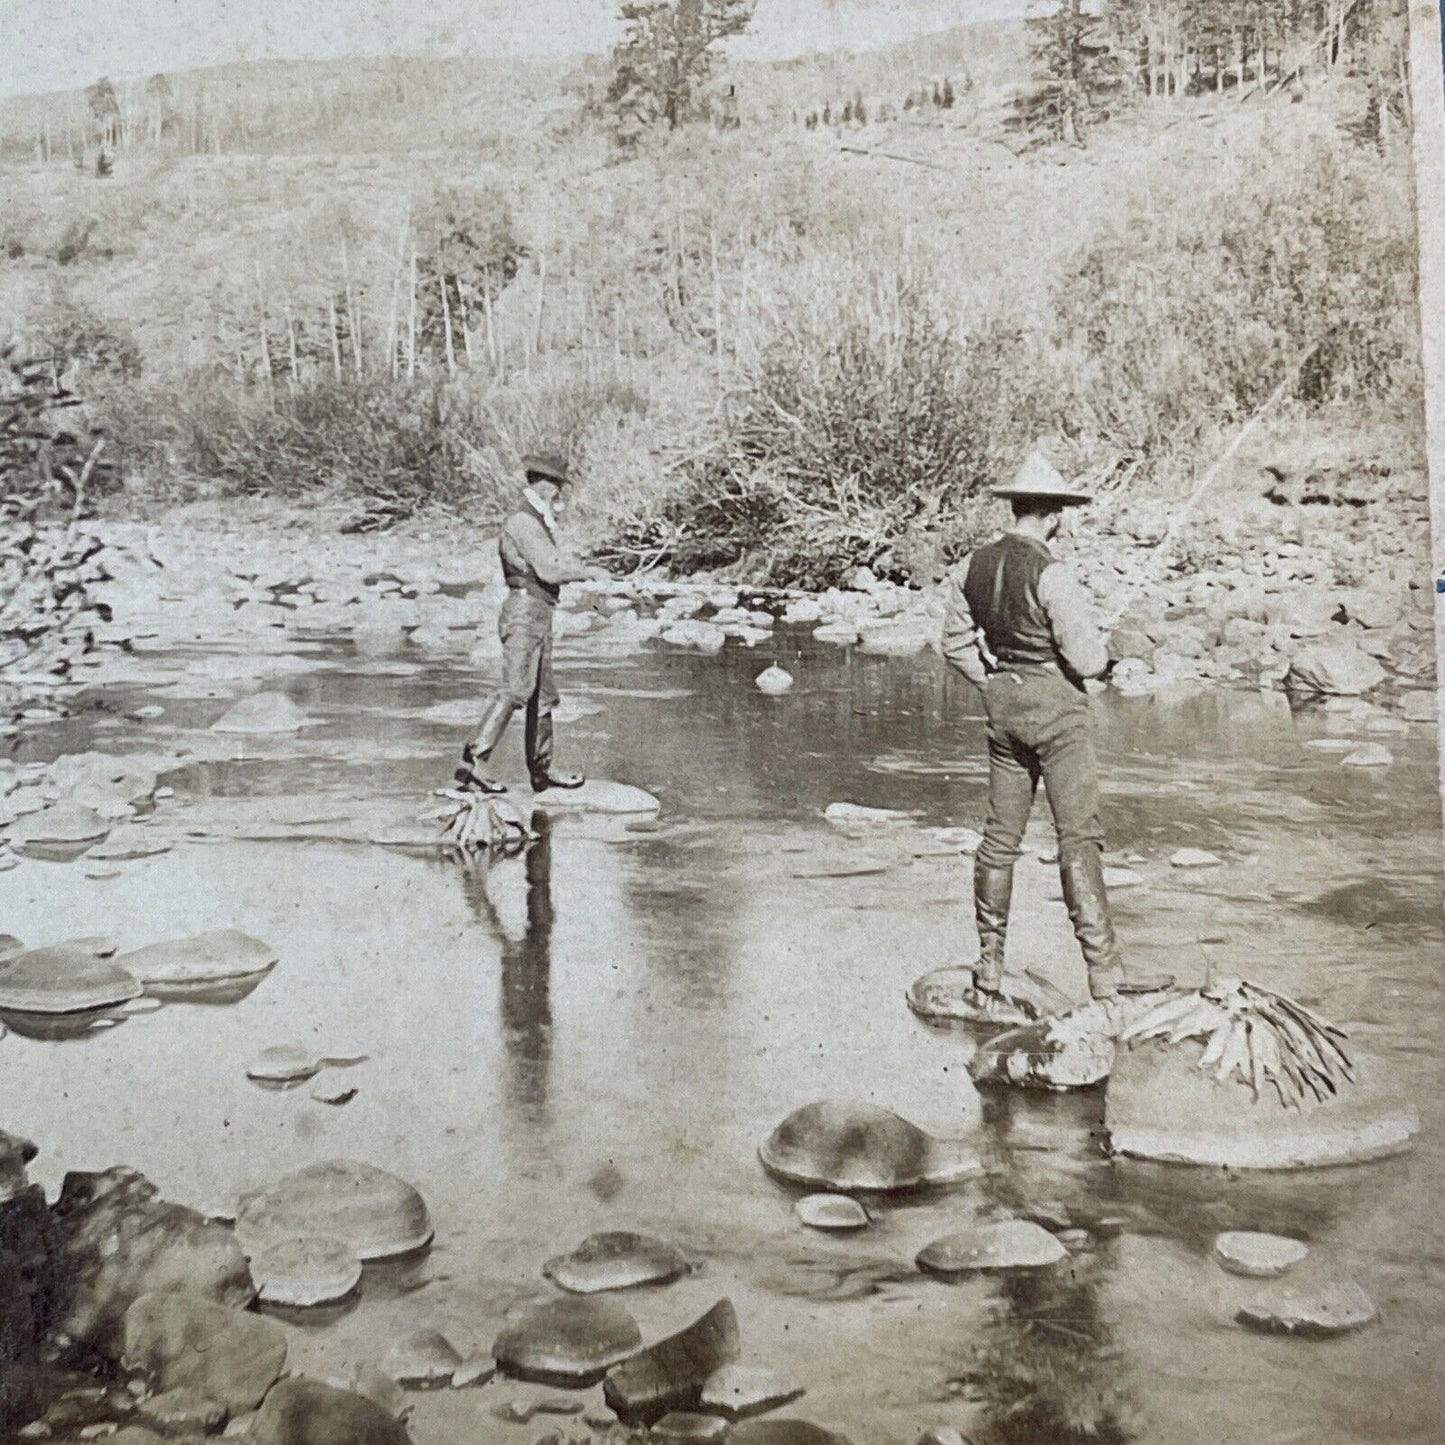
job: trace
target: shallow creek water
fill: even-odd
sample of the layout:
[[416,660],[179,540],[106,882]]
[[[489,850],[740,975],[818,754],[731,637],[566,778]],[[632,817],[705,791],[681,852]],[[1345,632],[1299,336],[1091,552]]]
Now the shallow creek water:
[[[821,816],[835,799],[909,810],[922,825],[983,823],[982,728],[972,691],[930,655],[911,662],[854,656],[801,639],[709,659],[660,650],[617,656],[568,643],[559,666],[575,719],[560,728],[562,761],[650,789],[664,805],[655,825],[563,817],[527,856],[467,867],[357,843],[371,825],[418,808],[449,772],[466,727],[419,716],[434,705],[484,694],[486,677],[400,650],[410,673],[337,648],[297,648],[315,668],[275,680],[318,724],[286,740],[224,738],[206,731],[228,699],[259,684],[202,677],[218,654],[158,652],[140,660],[150,679],[106,694],[114,708],[32,734],[21,759],[80,749],[194,751],[146,827],[176,839],[174,850],[89,879],[85,863],[26,862],[0,877],[0,928],[35,943],[108,932],[125,947],[211,928],[238,926],[276,945],[282,963],[239,1002],[179,1002],[78,1039],[4,1039],[0,1123],[42,1144],[32,1175],[54,1190],[66,1169],[133,1164],[176,1200],[203,1206],[315,1159],[352,1156],[402,1173],[427,1197],[437,1241],[425,1258],[369,1271],[359,1304],[335,1318],[290,1324],[293,1368],[338,1375],[410,1328],[434,1324],[464,1350],[488,1347],[507,1307],[548,1290],[539,1266],[597,1228],[643,1228],[676,1240],[701,1266],[687,1281],[628,1297],[648,1339],[684,1324],[724,1294],[738,1307],[745,1354],[808,1388],[793,1411],[866,1442],[911,1445],[922,1426],[953,1424],[979,1440],[1055,1441],[1091,1424],[1100,1438],[1161,1442],[1435,1440],[1445,1379],[1440,818],[1433,730],[1386,737],[1393,766],[1350,770],[1316,740],[1366,735],[1354,721],[1249,692],[1096,702],[1110,852],[1145,876],[1114,899],[1129,952],[1190,982],[1237,973],[1298,997],[1348,1025],[1422,1117],[1414,1153],[1365,1168],[1255,1178],[1107,1160],[1099,1145],[1103,1096],[980,1098],[968,1080],[969,1035],[925,1028],[905,1008],[904,989],[917,974],[972,954],[967,858],[911,856],[892,839],[841,836]],[[878,1206],[873,1229],[839,1241],[807,1232],[755,1160],[758,1143],[792,1108],[822,1096],[873,1099],[938,1133],[972,1136],[989,1169],[981,1183]],[[1338,1342],[1264,1339],[1231,1322],[1256,1285],[1220,1272],[1208,1249],[1221,1228],[1278,1229],[1310,1240],[1303,1278],[1354,1277],[1377,1299],[1381,1322]],[[945,1284],[918,1277],[910,1262],[922,1244],[975,1218],[1047,1204],[1095,1231],[1088,1247],[1047,1276]],[[293,1039],[327,1052],[366,1051],[344,1108],[247,1083],[244,1067],[262,1046]],[[1052,867],[1024,858],[1013,957],[1084,992]],[[489,1413],[511,1386],[419,1395],[411,1427],[418,1444],[535,1438]],[[775,653],[799,678],[793,695],[767,699],[750,682]],[[1214,849],[1225,866],[1189,873],[1166,862],[1182,845]],[[146,725],[121,716],[144,701],[166,709]],[[519,739],[510,737],[499,763],[520,778]],[[817,877],[874,858],[882,872]],[[1043,799],[1030,838],[1049,846]]]

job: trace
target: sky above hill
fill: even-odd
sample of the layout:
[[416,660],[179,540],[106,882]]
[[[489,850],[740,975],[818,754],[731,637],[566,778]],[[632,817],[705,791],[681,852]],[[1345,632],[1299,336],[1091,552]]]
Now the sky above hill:
[[[0,95],[52,91],[88,84],[103,74],[119,79],[244,59],[313,58],[433,51],[490,55],[567,55],[607,49],[618,34],[617,0],[124,0],[0,0]],[[735,43],[737,53],[760,59],[784,58],[817,50],[873,48],[957,24],[1022,15],[1028,0],[759,0],[752,34]]]

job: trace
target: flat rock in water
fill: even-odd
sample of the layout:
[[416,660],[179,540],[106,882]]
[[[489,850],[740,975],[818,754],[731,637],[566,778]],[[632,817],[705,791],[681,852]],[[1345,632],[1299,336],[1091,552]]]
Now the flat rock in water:
[[723,629],[707,622],[695,621],[680,621],[670,626],[661,633],[661,640],[673,646],[700,651],[711,654],[719,652],[726,642],[726,635]]
[[1433,692],[1419,690],[1406,693],[1401,700],[1401,709],[1406,720],[1421,722],[1435,722],[1439,715],[1439,701],[1437,695]]
[[793,1418],[746,1420],[733,1427],[728,1436],[729,1445],[848,1445],[847,1439],[810,1422]]
[[534,795],[531,800],[534,807],[546,811],[579,810],[605,814],[632,815],[654,814],[660,810],[660,800],[640,788],[600,779],[588,779],[581,787],[573,789],[548,789]]
[[784,1381],[767,1369],[731,1363],[712,1374],[704,1384],[699,1401],[700,1410],[719,1414],[732,1421],[766,1413],[794,1402],[805,1393],[804,1388]]
[[670,1282],[689,1272],[688,1261],[675,1246],[654,1237],[627,1232],[607,1232],[589,1236],[571,1253],[548,1260],[543,1267],[543,1274],[564,1290],[580,1295]]
[[909,815],[899,810],[872,807],[846,802],[833,802],[824,809],[824,817],[831,824],[848,827],[857,826],[878,826],[906,822]]
[[408,1388],[425,1388],[449,1385],[453,1375],[463,1362],[462,1356],[443,1335],[433,1329],[421,1329],[397,1341],[391,1346],[382,1362],[382,1371],[402,1386]]
[[1383,745],[1372,743],[1365,743],[1341,757],[1341,766],[1366,768],[1390,766],[1394,761],[1393,754]]
[[672,1410],[686,1410],[696,1404],[708,1379],[725,1366],[736,1362],[741,1349],[737,1317],[731,1302],[725,1298],[687,1328],[636,1354],[607,1373],[604,1389],[605,1400],[625,1425],[651,1424]]
[[243,1246],[252,1254],[272,1244],[300,1237],[332,1236],[347,1244],[363,1262],[417,1251],[430,1242],[433,1230],[424,1201],[414,1188],[398,1177],[371,1165],[336,1159],[303,1168],[266,1188],[243,1197],[238,1210],[236,1232]]
[[233,1411],[254,1410],[283,1371],[287,1356],[287,1336],[277,1324],[256,1314],[172,1292],[141,1294],[125,1313],[123,1359],[128,1369],[141,1373],[159,1390],[188,1389]]
[[155,793],[158,781],[156,771],[143,761],[96,752],[62,755],[50,765],[45,781],[45,790],[53,795],[71,797],[88,804],[107,798],[134,805],[149,802]]
[[871,1104],[821,1101],[797,1109],[775,1129],[760,1148],[760,1160],[769,1173],[788,1181],[836,1191],[893,1191],[958,1181],[979,1174],[982,1166],[975,1152],[953,1141],[936,1139],[894,1113]]
[[247,1436],[248,1445],[413,1445],[407,1431],[393,1415],[368,1397],[300,1377],[280,1381],[267,1396]]
[[767,695],[781,695],[791,690],[795,684],[792,674],[774,664],[758,674],[754,681],[757,689]]
[[278,1243],[260,1251],[250,1261],[250,1268],[261,1302],[275,1305],[304,1308],[333,1304],[345,1299],[355,1291],[362,1278],[362,1264],[348,1244],[333,1237],[311,1236]]
[[1207,850],[1186,847],[1175,851],[1169,858],[1170,866],[1181,869],[1191,869],[1221,866],[1223,861],[1219,856]]
[[153,834],[149,834],[142,828],[126,828],[112,834],[106,839],[88,850],[87,856],[91,859],[110,861],[126,861],[158,856],[172,850],[174,846],[174,840]]
[[1003,1032],[981,1045],[968,1065],[971,1077],[978,1086],[999,1085],[1060,1091],[1091,1087],[1108,1078],[1114,1063],[1115,1051],[1110,1020],[1099,1005],[1088,1005],[1061,1016],[1046,1018]]
[[809,1195],[795,1202],[794,1211],[801,1222],[811,1228],[833,1232],[848,1232],[867,1228],[872,1221],[863,1206],[847,1195],[822,1193]]
[[338,1081],[323,1079],[314,1085],[310,1092],[311,1098],[317,1102],[332,1106],[341,1106],[351,1101],[358,1092],[357,1086]]
[[986,1224],[950,1234],[927,1246],[917,1257],[918,1266],[925,1272],[946,1279],[955,1278],[976,1272],[1015,1269],[1035,1269],[1051,1267],[1068,1257],[1068,1251],[1053,1235],[1038,1225],[1026,1220],[1016,1219],[993,1224]]
[[1072,1009],[1073,1001],[1057,989],[1026,975],[1007,975],[1003,981],[1003,991],[1000,995],[980,994],[973,986],[973,968],[954,966],[931,971],[914,981],[907,993],[908,1007],[919,1017],[932,1020],[977,1023],[1005,1027],[1015,1027]]
[[1369,1324],[1378,1316],[1374,1303],[1362,1288],[1354,1282],[1342,1282],[1311,1291],[1284,1290],[1246,1305],[1235,1315],[1238,1322],[1256,1331],[1322,1338],[1347,1333]]
[[284,734],[298,731],[307,725],[308,720],[304,712],[282,693],[264,692],[242,699],[233,706],[214,724],[212,730],[221,733],[255,735]]
[[1155,1040],[1118,1049],[1106,1094],[1104,1123],[1114,1153],[1169,1162],[1233,1168],[1286,1169],[1363,1162],[1407,1150],[1420,1126],[1416,1114],[1396,1101],[1389,1088],[1378,1081],[1383,1068],[1372,1058],[1351,1050],[1355,1081],[1319,1102],[1311,1094],[1297,1107],[1284,1108],[1269,1087],[1256,1099],[1250,1087],[1233,1077],[1222,1083],[1198,1066],[1205,1046],[1198,1038],[1171,1045]]
[[856,628],[846,623],[826,623],[814,629],[812,636],[816,641],[836,645],[852,645],[859,642],[859,634]]
[[717,1415],[684,1411],[672,1411],[665,1415],[652,1426],[648,1438],[664,1445],[691,1445],[695,1442],[715,1442],[723,1440],[728,1435],[728,1422]]
[[859,647],[861,652],[874,655],[906,657],[915,655],[929,646],[932,640],[930,633],[920,626],[898,624],[869,628],[862,633]]
[[1243,1231],[1222,1232],[1215,1240],[1213,1251],[1216,1259],[1229,1272],[1253,1278],[1273,1278],[1281,1275],[1308,1256],[1308,1248],[1300,1241],[1272,1234]]
[[598,1382],[611,1367],[632,1356],[641,1344],[641,1333],[632,1315],[616,1301],[586,1297],[555,1299],[527,1311],[504,1328],[494,1343],[493,1354],[503,1372],[520,1379],[548,1385],[585,1386]]
[[154,943],[126,954],[116,961],[144,983],[171,984],[193,984],[229,981],[265,973],[279,961],[279,954],[267,944],[239,930],[227,929],[207,933],[184,939]]
[[488,1383],[496,1374],[496,1363],[491,1355],[474,1355],[464,1359],[450,1377],[450,1386],[454,1389],[464,1389]]
[[62,803],[22,817],[6,829],[12,850],[24,856],[57,861],[67,861],[80,855],[107,837],[112,823],[93,809],[76,804]]
[[264,1082],[297,1082],[313,1077],[321,1068],[320,1059],[301,1046],[293,1044],[281,1044],[263,1048],[246,1070],[248,1078]]
[[0,962],[0,1009],[37,1014],[59,1014],[78,1013],[120,1005],[137,997],[144,991],[140,982],[120,965],[71,944],[20,952]]

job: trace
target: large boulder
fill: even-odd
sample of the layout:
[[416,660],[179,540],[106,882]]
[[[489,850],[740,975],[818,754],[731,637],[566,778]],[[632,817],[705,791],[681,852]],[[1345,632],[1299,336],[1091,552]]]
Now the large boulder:
[[130,952],[117,959],[117,964],[145,984],[194,984],[227,982],[264,973],[278,962],[279,954],[268,945],[238,930],[226,929],[177,940],[155,943]]
[[493,1345],[493,1355],[502,1371],[516,1378],[542,1384],[583,1387],[598,1382],[612,1366],[634,1354],[643,1341],[634,1317],[616,1301],[583,1297],[555,1299],[527,1309],[504,1327]]
[[972,1178],[982,1171],[975,1151],[955,1141],[936,1139],[891,1111],[869,1104],[819,1101],[796,1110],[776,1128],[760,1148],[760,1160],[769,1173],[787,1181],[837,1191],[896,1191]]
[[232,1414],[255,1409],[283,1371],[287,1356],[287,1339],[279,1325],[256,1314],[229,1308],[181,1293],[171,1292],[142,1294],[129,1307],[123,1321],[123,1365],[144,1376],[155,1390],[189,1389],[224,1406]]
[[[42,1187],[28,1183],[27,1166],[37,1153],[35,1144],[0,1129],[0,1366],[26,1362],[49,1324],[55,1289],[53,1261],[55,1231]],[[5,1387],[0,1383],[0,1427],[6,1419]]]
[[280,1381],[268,1394],[245,1437],[249,1445],[412,1445],[411,1438],[401,1423],[383,1407],[360,1395],[299,1376]]
[[1233,1075],[1222,1081],[1199,1066],[1207,1045],[1196,1038],[1172,1044],[1156,1038],[1134,1047],[1119,1047],[1107,1088],[1105,1124],[1114,1153],[1169,1162],[1239,1168],[1281,1169],[1361,1162],[1394,1154],[1408,1148],[1419,1125],[1414,1113],[1397,1103],[1378,1082],[1379,1065],[1369,1057],[1353,1054],[1355,1082],[1320,1100],[1308,1093],[1292,1107],[1284,1107],[1271,1090],[1263,1087],[1257,1098],[1250,1084]]
[[235,1235],[250,1254],[284,1241],[309,1236],[329,1236],[347,1244],[362,1261],[415,1252],[428,1245],[434,1232],[421,1194],[400,1178],[374,1166],[335,1159],[309,1166],[241,1199]]
[[1358,647],[1348,643],[1317,645],[1303,650],[1293,656],[1285,685],[1295,691],[1332,695],[1358,695],[1369,691],[1384,681],[1386,676],[1384,669],[1376,659]]
[[604,1389],[606,1402],[627,1425],[650,1425],[672,1410],[687,1410],[699,1401],[704,1387],[717,1371],[739,1359],[741,1345],[737,1317],[730,1300],[723,1299],[704,1315],[683,1330],[632,1356],[607,1374]]
[[233,1309],[245,1308],[256,1297],[243,1252],[229,1230],[189,1209],[159,1200],[157,1188],[136,1171],[120,1167],[93,1174],[67,1174],[54,1210],[58,1232],[55,1334],[59,1343],[86,1347],[112,1358],[121,1354],[123,1320],[131,1305],[143,1294],[183,1293]]

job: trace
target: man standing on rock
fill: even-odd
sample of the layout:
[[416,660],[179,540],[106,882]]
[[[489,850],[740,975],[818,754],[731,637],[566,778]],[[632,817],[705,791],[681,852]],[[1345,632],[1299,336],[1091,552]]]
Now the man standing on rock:
[[553,616],[563,583],[586,580],[592,573],[560,547],[557,518],[569,480],[565,461],[553,455],[526,457],[524,503],[507,521],[499,537],[499,556],[508,591],[498,619],[503,656],[501,687],[489,703],[474,739],[463,749],[463,764],[455,775],[459,784],[489,794],[505,793],[506,787],[482,768],[501,739],[514,711],[525,707],[525,753],[533,791],[582,786],[583,775],[553,770],[553,713],[559,702],[552,666]]
[[1014,524],[1001,538],[975,551],[953,572],[942,641],[945,659],[981,691],[986,714],[989,763],[989,813],[974,869],[975,910],[981,948],[973,984],[980,994],[997,996],[1004,991],[1005,942],[1015,866],[1039,781],[1044,783],[1058,838],[1059,866],[1065,902],[1087,966],[1090,992],[1098,1000],[1169,987],[1173,978],[1126,971],[1112,923],[1104,882],[1097,765],[1088,729],[1086,680],[1106,677],[1112,668],[1105,641],[1080,583],[1050,552],[1048,544],[1059,532],[1066,510],[1089,502],[1089,495],[1074,489],[1035,451],[1010,485],[991,490],[1012,504]]

